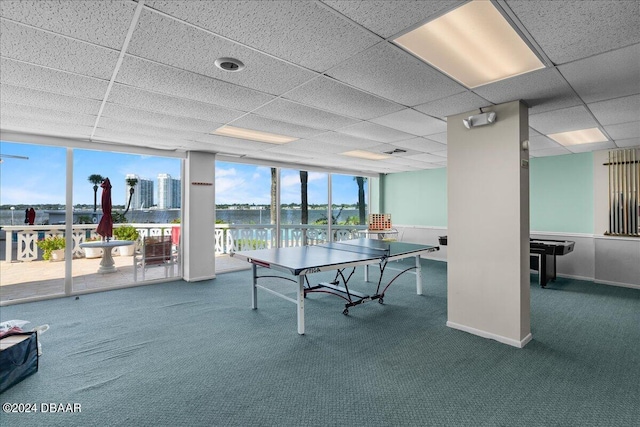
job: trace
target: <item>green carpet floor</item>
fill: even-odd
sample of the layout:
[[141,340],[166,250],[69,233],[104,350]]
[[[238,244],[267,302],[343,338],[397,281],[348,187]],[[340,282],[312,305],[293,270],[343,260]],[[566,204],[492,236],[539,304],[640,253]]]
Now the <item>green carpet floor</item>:
[[[250,310],[250,271],[222,274],[216,280],[197,283],[174,282],[61,299],[3,307],[0,318],[30,320],[32,326],[48,323],[52,328],[42,336],[43,353],[39,372],[0,395],[1,403],[81,403],[81,413],[0,414],[1,426],[505,426],[639,426],[640,416],[640,291],[560,278],[547,289],[537,287],[537,276],[531,275],[532,341],[522,350],[446,327],[446,263],[424,260],[425,296],[416,296],[414,276],[406,275],[396,281],[388,291],[384,305],[369,303],[351,309],[348,316],[342,315],[343,300],[329,295],[311,294],[306,301],[306,336],[296,334],[295,305],[259,290],[259,310]],[[354,278],[360,288],[366,288],[359,271]],[[294,285],[274,285],[293,292]]]

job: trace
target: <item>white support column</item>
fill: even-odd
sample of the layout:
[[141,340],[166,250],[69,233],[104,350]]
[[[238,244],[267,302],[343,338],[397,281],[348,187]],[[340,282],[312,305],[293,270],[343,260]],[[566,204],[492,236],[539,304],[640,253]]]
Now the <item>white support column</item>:
[[189,152],[185,163],[184,174],[185,178],[183,183],[185,203],[183,207],[184,216],[182,241],[183,249],[184,281],[197,281],[215,278],[215,187],[214,183],[215,173],[215,155],[211,153],[195,152]]
[[73,148],[66,148],[66,182],[65,215],[65,236],[66,240],[65,247],[65,274],[64,283],[65,295],[70,296],[73,290],[72,265],[73,257],[73,173]]
[[448,157],[447,164],[448,212],[448,326],[521,348],[531,339],[530,326],[529,219],[529,152],[523,148],[522,142],[528,139],[528,109],[523,103],[515,101],[484,109],[496,113],[498,119],[492,124],[468,128],[463,125],[463,119],[480,112],[476,111],[447,118]]

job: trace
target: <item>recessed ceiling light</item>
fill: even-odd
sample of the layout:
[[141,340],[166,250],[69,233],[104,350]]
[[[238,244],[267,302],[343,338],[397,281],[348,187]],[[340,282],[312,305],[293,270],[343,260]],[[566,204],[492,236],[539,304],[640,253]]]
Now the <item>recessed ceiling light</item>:
[[587,129],[565,132],[546,135],[550,138],[564,146],[573,145],[602,142],[608,141],[607,137],[601,132],[599,128],[591,128]]
[[298,138],[265,132],[225,125],[212,132],[212,134],[250,140],[275,144],[285,144],[297,140]]
[[219,58],[214,62],[215,66],[225,71],[234,72],[241,71],[245,66],[242,61],[234,58],[225,57]]
[[440,70],[469,88],[473,88],[543,68],[543,64],[490,1],[480,1],[476,0],[468,3],[394,40],[400,46]]
[[371,160],[382,160],[390,157],[390,156],[382,154],[360,150],[354,150],[341,153],[340,154],[348,156],[361,158]]

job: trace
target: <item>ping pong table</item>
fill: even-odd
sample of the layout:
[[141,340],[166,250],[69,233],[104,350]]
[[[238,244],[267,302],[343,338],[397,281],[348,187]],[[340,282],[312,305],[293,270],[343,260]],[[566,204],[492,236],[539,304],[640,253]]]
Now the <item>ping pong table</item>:
[[[335,295],[346,301],[343,314],[348,315],[349,308],[363,303],[376,300],[382,305],[386,290],[401,275],[410,271],[416,274],[416,293],[422,296],[422,271],[420,261],[421,255],[440,250],[438,246],[433,246],[401,242],[389,242],[373,239],[360,238],[351,240],[333,242],[310,246],[278,248],[235,252],[230,255],[252,263],[252,309],[257,309],[257,288],[262,289],[297,304],[297,328],[299,334],[305,334],[304,301],[307,293],[320,292]],[[379,264],[380,274],[375,292],[370,295],[354,291],[349,289],[349,281],[353,275],[357,266],[365,266],[365,281],[368,281],[368,266]],[[277,278],[297,283],[297,293],[295,299],[259,284],[258,280],[264,278]],[[308,278],[310,274],[336,270],[335,278],[331,281],[311,285]],[[387,268],[389,262],[415,256],[415,265],[399,269]],[[386,270],[400,271],[384,285],[383,276]],[[258,268],[274,270],[295,278],[280,275],[260,274]]]

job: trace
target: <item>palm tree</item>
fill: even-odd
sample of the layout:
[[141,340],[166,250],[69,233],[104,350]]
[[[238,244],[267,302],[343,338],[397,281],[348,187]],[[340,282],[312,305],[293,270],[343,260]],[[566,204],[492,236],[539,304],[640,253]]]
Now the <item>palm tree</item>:
[[127,213],[130,207],[131,202],[133,195],[135,191],[134,187],[136,186],[138,182],[138,178],[127,178],[126,181],[127,185],[130,187],[129,192],[130,195],[129,198],[126,209],[123,214],[124,215]]
[[358,200],[359,220],[359,224],[366,224],[366,217],[365,219],[366,214],[365,197],[364,183],[366,182],[366,178],[358,176],[359,177],[355,177],[358,187]]
[[94,194],[94,212],[98,211],[97,210],[97,192],[99,184],[101,184],[104,180],[104,179],[101,175],[97,174],[93,174],[88,177],[88,181],[95,185],[93,186]]
[[[301,224],[308,224],[308,172],[300,170],[301,192]],[[307,246],[306,228],[303,228],[303,245]]]
[[277,168],[271,168],[271,195],[270,218],[270,223],[275,225],[276,221],[277,207],[276,205],[277,185]]

